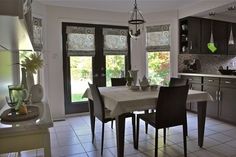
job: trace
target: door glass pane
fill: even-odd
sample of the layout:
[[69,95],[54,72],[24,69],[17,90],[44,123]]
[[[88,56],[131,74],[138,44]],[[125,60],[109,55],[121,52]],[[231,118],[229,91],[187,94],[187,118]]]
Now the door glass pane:
[[125,55],[106,55],[106,86],[111,86],[111,78],[115,78],[124,77],[125,69]]
[[88,87],[88,82],[92,83],[92,57],[88,56],[73,56],[71,57],[70,58],[70,64],[71,82],[71,100],[72,102],[87,101],[87,99],[82,97],[83,94]]
[[151,79],[151,84],[158,84],[167,85],[169,81],[170,67],[170,54],[167,50],[167,52],[149,52],[147,53],[148,71],[148,78]]

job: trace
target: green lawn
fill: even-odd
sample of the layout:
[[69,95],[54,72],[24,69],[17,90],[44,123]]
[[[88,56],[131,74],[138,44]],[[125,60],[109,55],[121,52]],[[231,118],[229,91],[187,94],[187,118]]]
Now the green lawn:
[[86,98],[82,98],[82,95],[84,94],[78,93],[76,94],[72,94],[72,102],[85,101],[88,99]]

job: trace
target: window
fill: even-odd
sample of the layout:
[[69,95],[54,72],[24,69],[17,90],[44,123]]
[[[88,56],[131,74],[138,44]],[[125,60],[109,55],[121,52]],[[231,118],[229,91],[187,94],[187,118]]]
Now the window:
[[111,86],[111,78],[115,78],[124,77],[125,73],[125,60],[128,53],[128,40],[127,42],[128,33],[127,29],[120,29],[108,28],[104,28],[103,30],[104,42],[104,46],[103,51],[106,57],[106,86]]
[[148,66],[147,71],[148,76],[151,81],[151,84],[161,84],[165,85],[169,83],[170,66],[169,61],[170,63],[170,33],[169,29],[170,25],[157,25],[159,26],[155,26],[147,27],[146,40],[147,61]]

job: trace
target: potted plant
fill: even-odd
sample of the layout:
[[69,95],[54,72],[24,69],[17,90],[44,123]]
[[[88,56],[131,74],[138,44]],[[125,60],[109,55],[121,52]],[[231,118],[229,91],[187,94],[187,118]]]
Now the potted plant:
[[[38,69],[40,69],[43,65],[43,59],[41,58],[41,54],[37,53],[32,53],[29,57],[25,56],[25,59],[21,62],[21,66],[25,69],[26,73],[26,80],[28,89],[30,92],[31,87],[34,85],[34,81],[33,74],[37,73]],[[23,75],[22,78],[24,77]]]

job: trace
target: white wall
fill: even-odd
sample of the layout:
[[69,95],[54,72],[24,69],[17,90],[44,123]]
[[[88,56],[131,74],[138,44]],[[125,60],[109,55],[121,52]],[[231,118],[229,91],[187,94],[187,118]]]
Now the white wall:
[[48,86],[49,90],[48,97],[49,103],[51,107],[51,112],[54,119],[59,119],[64,117],[65,110],[64,107],[64,93],[63,70],[62,46],[62,40],[61,23],[64,22],[90,23],[97,24],[121,25],[126,25],[128,19],[126,14],[120,14],[109,12],[105,12],[83,9],[77,9],[57,7],[47,7],[48,20],[47,21],[47,41],[48,47],[47,45],[48,63],[49,75]]
[[[62,41],[61,22],[69,22],[86,23],[101,24],[118,25],[122,25],[126,26],[129,18],[129,14],[123,13],[115,13],[111,12],[99,11],[84,9],[78,9],[58,7],[47,6],[45,10],[41,12],[42,6],[36,7],[38,5],[35,5],[36,11],[35,13],[42,16],[46,16],[46,23],[45,38],[46,45],[44,50],[46,62],[45,73],[45,85],[48,91],[48,101],[50,106],[53,119],[59,119],[64,118],[65,109],[64,108],[64,94],[63,69],[62,46]],[[171,24],[172,39],[171,40],[172,44],[171,51],[171,66],[173,67],[172,74],[175,75],[177,71],[177,59],[178,50],[177,46],[178,36],[178,20],[177,11],[175,12],[166,13],[161,13],[155,14],[155,13],[144,15],[147,25]],[[137,40],[131,40],[132,47],[131,48],[131,59],[132,69],[139,69],[139,78],[146,74],[146,65],[145,42],[145,35]]]
[[40,70],[40,77],[41,75],[39,82],[40,80],[40,84],[44,87],[44,94],[43,101],[48,102],[48,66],[47,51],[47,40],[46,36],[47,32],[47,15],[46,6],[39,3],[38,2],[34,2],[32,5],[32,15],[33,17],[37,17],[42,19],[43,33],[43,45],[42,56],[44,61],[43,65],[44,65]]

